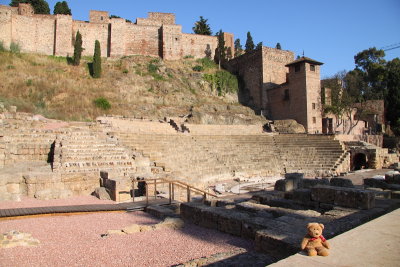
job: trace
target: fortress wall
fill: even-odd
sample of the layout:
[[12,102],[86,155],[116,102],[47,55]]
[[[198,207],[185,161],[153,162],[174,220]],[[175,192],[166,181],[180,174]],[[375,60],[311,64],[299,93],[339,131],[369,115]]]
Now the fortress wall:
[[16,12],[10,7],[1,5],[0,6],[0,41],[3,42],[3,46],[7,49],[9,48],[11,42],[12,22],[12,13]]
[[266,47],[262,47],[262,55],[264,64],[263,65],[263,80],[264,84],[270,85],[272,87],[286,82],[286,76],[288,72],[288,67],[285,67],[285,65],[294,61],[294,53],[290,51],[280,50],[274,48]]
[[102,11],[90,10],[89,15],[89,19],[91,23],[104,23],[108,24],[110,19],[109,18],[109,13],[106,11]]
[[137,25],[148,26],[156,26],[160,27],[162,26],[162,22],[146,18],[138,18],[136,19],[136,23]]
[[125,55],[140,55],[159,56],[159,26],[146,26],[131,24],[127,24],[125,30]]
[[182,26],[180,25],[163,25],[161,29],[162,34],[161,39],[162,37],[162,55],[164,59],[169,60],[177,60],[183,58],[184,55],[182,49]]
[[68,15],[56,15],[56,29],[55,44],[55,48],[54,55],[61,56],[72,56],[73,54],[73,45],[72,38],[76,38],[74,37],[76,36],[72,37],[72,17]]
[[[128,23],[124,20],[126,19],[118,18],[114,18],[112,19],[111,20],[111,38],[110,49],[109,53],[111,57],[120,57],[124,55],[125,55],[125,47],[126,39],[125,41],[126,30]],[[129,25],[133,25],[130,22]]]
[[107,57],[108,53],[108,24],[98,23],[89,23],[81,21],[73,21],[72,25],[73,31],[72,36],[76,37],[76,33],[78,29],[82,36],[83,45],[84,51],[83,49],[82,55],[87,56],[93,56],[94,53],[95,41],[99,39],[101,50],[101,57]]
[[190,55],[194,56],[196,58],[202,58],[206,57],[206,50],[208,46],[209,46],[211,53],[211,58],[214,58],[215,52],[216,47],[217,49],[218,43],[217,37],[213,36],[200,35],[194,34],[182,34],[182,52],[183,56]]
[[261,110],[261,94],[263,87],[263,66],[262,49],[257,49],[257,50],[244,54],[231,60],[227,64],[227,68],[230,72],[238,74],[243,80],[245,88],[249,92],[250,99],[248,99],[246,104],[253,107],[257,110]]
[[19,44],[22,52],[30,52],[44,54],[49,55],[53,55],[54,47],[55,18],[55,16],[48,15],[48,16],[37,15],[31,16],[22,16],[16,15],[12,17],[12,41]]
[[150,12],[149,12],[148,14],[148,18],[152,20],[161,22],[162,24],[171,25],[175,25],[175,14],[171,13]]
[[269,105],[269,110],[268,108],[269,113],[269,117],[274,119],[277,120],[287,119],[289,118],[289,114],[291,114],[291,101],[295,101],[292,95],[290,95],[289,99],[285,99],[285,90],[290,90],[289,86],[287,84],[282,86],[267,90]]
[[232,33],[228,33],[224,32],[224,36],[225,46],[230,48],[230,50],[232,58],[234,57],[234,35]]

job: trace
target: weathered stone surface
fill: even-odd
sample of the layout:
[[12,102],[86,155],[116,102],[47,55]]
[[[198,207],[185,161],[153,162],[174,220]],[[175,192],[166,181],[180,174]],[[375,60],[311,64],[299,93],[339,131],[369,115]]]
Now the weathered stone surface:
[[293,190],[298,188],[298,181],[294,179],[281,179],[275,182],[274,190],[279,191],[285,192],[289,192]]
[[309,189],[297,189],[293,191],[293,198],[292,196],[293,201],[299,202],[302,203],[309,203],[307,202],[311,201],[311,190]]
[[330,183],[328,179],[324,178],[320,179],[303,179],[302,181],[302,185],[301,187],[305,189],[308,189],[318,185],[330,185]]
[[351,180],[350,179],[342,178],[332,178],[330,181],[330,185],[333,186],[344,187],[353,188],[354,186]]
[[137,224],[133,224],[128,226],[127,226],[123,228],[122,227],[122,232],[126,233],[127,234],[131,234],[141,232],[141,226]]
[[400,199],[400,191],[392,191],[391,194],[391,198],[394,199]]
[[335,195],[335,189],[330,186],[318,186],[311,188],[311,199],[314,201],[320,202],[333,204],[334,203]]
[[[400,173],[397,171],[389,171],[385,173],[385,181],[388,183],[394,183],[394,176],[396,176]],[[400,180],[400,177],[398,177],[399,178]]]
[[158,218],[163,219],[167,217],[176,217],[178,216],[173,210],[163,206],[150,206],[146,208],[146,212]]
[[43,200],[58,199],[64,199],[72,196],[73,194],[71,190],[67,190],[65,189],[61,190],[51,189],[46,189],[38,191],[35,194],[35,198]]
[[387,183],[383,180],[380,179],[366,178],[362,180],[365,186],[371,187],[384,189],[388,189],[388,183]]
[[261,204],[268,204],[269,201],[276,199],[283,199],[284,197],[284,192],[274,190],[276,191],[270,191],[259,193],[254,194],[251,198]]
[[103,187],[99,187],[95,189],[94,194],[96,197],[102,200],[111,200],[110,194],[109,193],[106,188]]

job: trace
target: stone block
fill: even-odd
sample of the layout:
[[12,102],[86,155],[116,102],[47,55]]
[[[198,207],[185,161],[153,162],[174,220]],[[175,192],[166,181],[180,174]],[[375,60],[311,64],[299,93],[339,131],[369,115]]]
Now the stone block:
[[200,226],[212,229],[218,229],[218,223],[219,217],[218,219],[218,214],[213,211],[216,209],[205,209],[201,211],[201,219],[199,223]]
[[366,178],[362,180],[364,181],[363,182],[364,186],[378,188],[384,189],[388,189],[388,183],[385,182],[387,181],[380,179]]
[[293,201],[299,202],[302,203],[309,203],[307,202],[311,201],[311,190],[309,189],[297,189],[293,191]]
[[221,209],[218,215],[218,230],[222,232],[228,233],[237,236],[241,236],[241,229],[242,221],[247,217],[243,215],[238,213],[233,213],[229,212],[221,213]]
[[293,190],[298,188],[298,181],[294,179],[279,179],[281,180],[277,180],[274,187],[274,190],[279,191],[285,192],[289,192]]
[[343,187],[354,188],[354,186],[351,180],[350,179],[342,178],[332,178],[330,181],[330,185],[333,186]]
[[303,179],[302,181],[302,185],[301,187],[305,189],[308,189],[318,185],[330,185],[330,183],[328,179],[324,178],[320,179]]
[[356,195],[354,191],[352,190],[348,190],[343,188],[342,190],[335,190],[335,195],[334,204],[338,206],[347,207],[355,207],[356,205]]
[[400,199],[400,191],[392,191],[391,194],[391,198],[394,199]]
[[314,201],[320,202],[333,204],[335,199],[335,190],[333,187],[329,186],[322,186],[321,185],[311,188],[311,199]]
[[20,185],[18,184],[7,184],[7,192],[13,194],[19,194],[20,192]]
[[261,204],[268,204],[270,200],[283,199],[284,197],[284,192],[280,191],[268,191],[266,192],[258,193],[253,195],[252,198],[252,200],[254,200]]

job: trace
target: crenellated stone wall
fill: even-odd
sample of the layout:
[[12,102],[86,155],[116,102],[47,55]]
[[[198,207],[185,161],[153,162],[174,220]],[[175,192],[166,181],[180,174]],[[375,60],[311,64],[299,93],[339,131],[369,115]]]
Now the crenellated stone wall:
[[[77,31],[81,32],[83,43],[83,55],[91,56],[94,52],[95,39],[100,41],[102,57],[116,57],[132,55],[139,55],[158,56],[168,60],[176,60],[188,55],[198,58],[206,57],[206,50],[211,52],[213,58],[217,44],[217,37],[182,33],[182,26],[175,24],[175,15],[171,13],[148,12],[148,18],[138,18],[134,24],[121,18],[110,18],[107,11],[90,10],[89,21],[73,20],[71,16],[65,15],[34,15],[30,4],[22,4],[17,8],[0,5],[0,39],[5,47],[9,47],[12,42],[18,44],[23,52],[62,56],[71,56],[73,52],[73,44]],[[233,34],[224,33],[226,46],[230,46],[233,55]]]

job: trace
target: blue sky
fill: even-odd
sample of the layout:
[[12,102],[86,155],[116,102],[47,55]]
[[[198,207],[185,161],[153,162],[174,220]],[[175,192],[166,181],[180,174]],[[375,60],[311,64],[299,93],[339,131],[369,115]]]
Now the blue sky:
[[[145,1],[127,0],[67,0],[72,12],[74,19],[89,20],[89,9],[107,11],[111,14],[121,16],[134,22],[137,17],[146,17],[148,11],[176,13],[176,23],[182,24],[184,33],[191,33],[194,22],[201,16],[207,19],[214,33],[220,29],[234,34],[236,38],[240,38],[242,45],[245,44],[247,31],[250,31],[255,43],[262,41],[264,45],[274,47],[279,41],[283,49],[292,51],[297,55],[302,55],[303,50],[306,56],[325,63],[322,67],[321,74],[322,78],[330,76],[341,70],[350,70],[354,68],[354,55],[363,50],[373,46],[380,48],[400,42],[400,0],[279,0],[249,0],[245,1],[209,0],[194,1],[188,0],[149,0]],[[386,60],[396,57],[400,57],[400,48],[386,52]],[[48,1],[51,11],[57,1]],[[10,0],[0,0],[0,4],[9,4]]]

